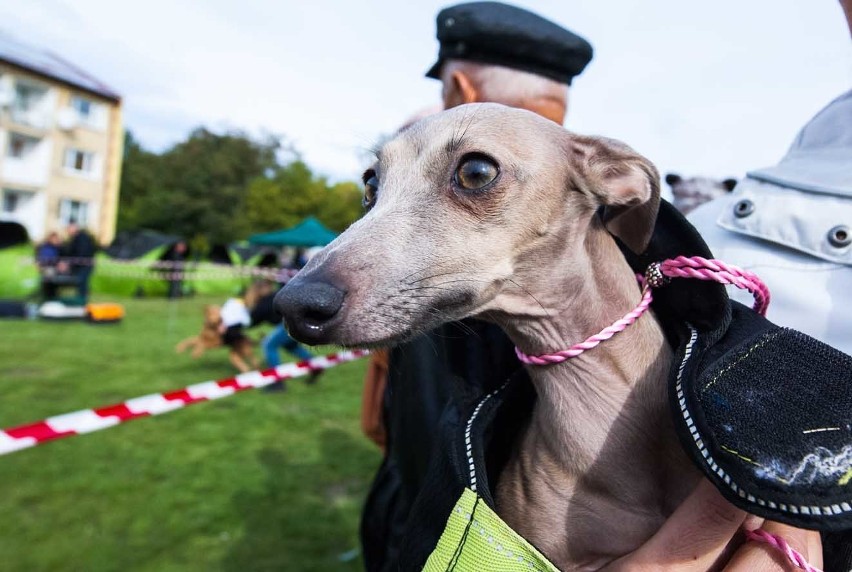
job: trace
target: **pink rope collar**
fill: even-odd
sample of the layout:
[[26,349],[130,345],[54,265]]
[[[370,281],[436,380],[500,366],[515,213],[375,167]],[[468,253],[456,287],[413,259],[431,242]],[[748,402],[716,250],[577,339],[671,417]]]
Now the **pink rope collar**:
[[642,298],[636,307],[614,323],[586,339],[566,349],[551,353],[536,355],[526,354],[516,347],[516,354],[522,362],[531,365],[547,365],[560,363],[577,356],[624,330],[646,312],[653,300],[651,289],[664,285],[672,278],[692,278],[713,281],[723,284],[731,284],[751,292],[755,298],[754,310],[764,316],[770,300],[769,290],[756,274],[725,263],[721,261],[695,257],[679,257],[650,265],[644,277],[636,276],[642,288]]
[[[637,306],[621,318],[599,332],[565,350],[547,354],[529,355],[516,348],[516,353],[521,361],[530,365],[547,365],[560,363],[577,356],[624,330],[646,312],[652,301],[652,289],[664,285],[672,278],[693,278],[733,285],[751,292],[755,299],[753,309],[764,317],[770,300],[769,290],[756,274],[725,263],[721,261],[702,258],[703,257],[679,257],[650,265],[644,277],[636,275],[643,292],[641,299]],[[764,543],[784,554],[788,561],[796,567],[807,572],[821,572],[809,564],[804,556],[791,547],[781,536],[770,533],[762,529],[746,532],[747,540]]]

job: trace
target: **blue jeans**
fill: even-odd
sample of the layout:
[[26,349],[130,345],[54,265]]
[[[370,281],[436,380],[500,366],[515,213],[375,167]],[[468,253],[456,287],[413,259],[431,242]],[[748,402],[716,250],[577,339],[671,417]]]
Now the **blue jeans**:
[[93,271],[93,266],[89,265],[87,266],[77,267],[72,270],[72,274],[77,280],[77,287],[78,297],[82,299],[83,303],[88,302],[89,290],[89,283],[91,275]]
[[281,364],[279,348],[283,348],[301,360],[311,359],[312,354],[288,335],[283,325],[279,325],[265,337],[262,343],[263,352],[267,363],[269,367],[274,367]]

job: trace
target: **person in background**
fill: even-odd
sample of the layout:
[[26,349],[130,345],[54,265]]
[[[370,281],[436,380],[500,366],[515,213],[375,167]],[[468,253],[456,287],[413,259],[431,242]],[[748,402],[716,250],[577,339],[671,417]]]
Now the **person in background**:
[[299,246],[295,251],[292,259],[290,263],[291,267],[298,270],[302,269],[307,263],[308,259],[305,249]]
[[62,253],[63,257],[69,258],[68,264],[71,275],[75,278],[77,285],[77,294],[80,301],[84,304],[88,302],[90,277],[94,269],[94,256],[97,250],[97,246],[93,238],[88,231],[80,227],[75,221],[71,221],[66,229],[67,241]]
[[385,348],[377,348],[371,352],[370,358],[362,389],[361,419],[361,429],[363,434],[380,448],[383,453],[387,453],[387,433],[384,416],[385,393],[387,389],[389,350]]
[[[689,215],[689,219],[701,233],[717,258],[757,273],[769,287],[773,298],[766,317],[779,324],[802,331],[848,354],[852,354],[852,307],[847,300],[852,286],[852,89],[836,98],[803,127],[778,165],[749,172],[730,195],[703,205]],[[852,0],[840,0],[849,29],[852,35]],[[738,292],[731,296],[743,301]]]
[[[314,357],[309,351],[289,336],[282,322],[282,316],[275,311],[273,301],[278,289],[271,282],[261,281],[254,284],[257,300],[251,309],[250,316],[250,328],[267,322],[275,327],[264,339],[261,345],[268,367],[272,368],[281,364],[280,353],[282,348],[300,360],[304,361]],[[282,391],[287,389],[284,381],[280,380],[264,388],[267,391]],[[306,382],[313,385],[322,373],[322,370],[312,370]]]
[[43,300],[50,300],[56,298],[57,292],[57,282],[56,277],[60,272],[60,258],[62,246],[62,242],[58,233],[54,231],[49,233],[45,240],[36,247],[36,262],[40,273],[41,291]]
[[251,325],[250,309],[254,306],[258,298],[257,290],[252,287],[248,287],[239,298],[229,298],[220,309],[221,321],[219,328],[223,343],[229,348],[229,360],[242,374],[257,368],[259,364],[254,356],[251,340],[246,336],[244,329]]
[[[769,287],[773,298],[766,317],[780,325],[795,328],[852,356],[852,308],[848,303],[848,293],[852,286],[852,89],[835,98],[800,130],[786,154],[777,165],[749,172],[736,186],[731,195],[706,203],[691,213],[688,219],[701,233],[716,258],[756,272]],[[822,535],[826,570],[852,570],[852,532],[837,532]],[[840,0],[849,33],[852,37],[852,0]],[[732,288],[731,296],[744,303],[749,301]]]
[[188,248],[185,241],[179,240],[170,250],[162,260],[171,263],[164,268],[164,272],[169,276],[168,281],[168,298],[171,299],[182,297],[183,293],[183,281],[185,270],[185,263],[188,253]]

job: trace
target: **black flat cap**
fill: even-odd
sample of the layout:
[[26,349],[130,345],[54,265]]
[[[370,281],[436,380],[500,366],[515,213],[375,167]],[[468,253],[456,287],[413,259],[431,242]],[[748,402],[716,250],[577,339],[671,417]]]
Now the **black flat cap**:
[[437,37],[440,43],[439,58],[425,76],[440,79],[441,68],[447,59],[457,59],[504,66],[544,76],[560,82],[570,84],[573,77],[581,73],[592,58],[593,53],[592,46],[583,38],[550,21],[524,9],[497,2],[473,2],[451,6],[440,11],[437,17]]

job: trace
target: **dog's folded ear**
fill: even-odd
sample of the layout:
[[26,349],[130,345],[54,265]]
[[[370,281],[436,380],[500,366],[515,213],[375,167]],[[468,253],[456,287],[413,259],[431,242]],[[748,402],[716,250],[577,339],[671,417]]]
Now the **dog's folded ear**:
[[650,161],[619,141],[597,137],[579,137],[575,135],[572,139],[572,155],[576,162],[575,166],[584,180],[586,188],[598,201],[603,208],[602,217],[606,228],[632,251],[638,254],[644,252],[652,235],[660,201],[660,180],[658,171]]

